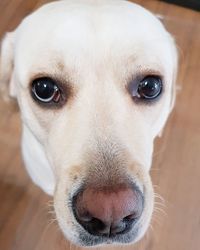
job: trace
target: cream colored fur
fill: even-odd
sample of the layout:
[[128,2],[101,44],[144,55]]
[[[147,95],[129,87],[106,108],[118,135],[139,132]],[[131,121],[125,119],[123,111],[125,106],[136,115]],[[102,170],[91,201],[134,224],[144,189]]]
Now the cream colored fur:
[[[99,143],[121,159],[124,172],[136,181],[145,194],[145,208],[139,223],[138,236],[134,238],[133,243],[143,236],[149,225],[153,209],[154,195],[149,173],[152,161],[153,143],[155,138],[162,130],[172,107],[177,64],[177,54],[173,39],[156,17],[146,10],[139,6],[126,1],[116,0],[67,0],[48,4],[38,10],[23,20],[16,30],[6,35],[2,43],[0,71],[0,85],[3,90],[9,89],[11,96],[16,97],[21,111],[23,129],[22,148],[25,165],[33,181],[47,193],[54,196],[56,214],[60,227],[67,238],[75,243],[83,245],[79,239],[79,226],[66,202],[68,196],[76,190],[87,175],[91,171],[93,162],[99,158]],[[75,95],[72,100],[61,108],[55,110],[42,108],[31,98],[30,89],[31,80],[38,75],[47,76],[58,76],[73,85]],[[150,71],[164,77],[164,92],[161,98],[157,101],[148,105],[133,102],[126,88],[127,82],[138,74],[148,75]]]

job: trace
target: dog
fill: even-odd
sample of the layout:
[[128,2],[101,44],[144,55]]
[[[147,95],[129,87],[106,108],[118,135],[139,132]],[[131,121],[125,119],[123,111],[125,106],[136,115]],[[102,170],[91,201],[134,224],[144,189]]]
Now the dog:
[[174,105],[178,57],[174,39],[166,30],[161,22],[151,12],[136,4],[121,0],[64,0],[46,4],[24,19],[14,31],[6,34],[1,44],[0,84],[3,97],[9,96],[16,99],[20,109],[23,129],[22,138],[22,153],[26,168],[34,183],[54,198],[54,206],[59,226],[67,239],[80,246],[90,246],[112,244],[133,244],[143,237],[150,223],[154,205],[154,193],[149,172],[152,163],[153,141],[160,134]]

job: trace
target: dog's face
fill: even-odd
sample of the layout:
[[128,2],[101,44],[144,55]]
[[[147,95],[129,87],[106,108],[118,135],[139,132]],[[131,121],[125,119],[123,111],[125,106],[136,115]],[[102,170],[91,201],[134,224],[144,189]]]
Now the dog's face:
[[25,19],[19,27],[4,39],[1,55],[1,86],[9,86],[10,94],[18,99],[23,123],[23,138],[22,142],[24,161],[33,180],[48,193],[54,195],[55,210],[60,227],[68,239],[80,245],[86,246],[110,243],[126,243],[135,242],[141,238],[149,225],[153,209],[154,194],[149,174],[151,164],[154,138],[161,132],[171,109],[173,101],[173,92],[177,61],[176,50],[172,39],[158,20],[150,13],[137,5],[124,1],[107,1],[72,0],[52,3],[43,7]]

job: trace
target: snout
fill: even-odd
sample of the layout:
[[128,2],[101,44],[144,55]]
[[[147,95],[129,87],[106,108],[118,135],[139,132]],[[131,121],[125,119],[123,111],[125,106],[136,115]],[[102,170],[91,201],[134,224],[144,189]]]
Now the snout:
[[153,190],[149,173],[141,163],[134,161],[132,157],[127,150],[121,146],[123,144],[117,143],[109,137],[109,141],[103,141],[96,146],[95,150],[91,151],[88,149],[84,156],[84,160],[82,164],[74,164],[67,169],[62,168],[60,173],[56,190],[54,197],[54,205],[58,221],[61,228],[66,237],[79,246],[94,246],[108,244],[128,244],[137,242],[142,238],[148,228],[153,210],[153,203],[154,199]]
[[134,185],[132,186],[126,186],[104,187],[98,189],[94,187],[87,187],[80,191],[74,196],[73,203],[73,212],[75,217],[78,222],[86,231],[92,235],[97,236],[101,236],[105,237],[110,238],[114,237],[118,235],[124,235],[133,229],[134,226],[137,222],[141,216],[143,211],[143,195],[141,191]]
[[[86,175],[80,174],[84,172],[84,168],[73,168],[72,172],[68,173],[70,177],[66,183],[66,178],[61,178],[58,184],[54,197],[54,206],[59,225],[66,237],[79,246],[95,246],[105,244],[127,244],[134,243],[141,239],[145,233],[149,225],[153,209],[154,196],[150,176],[146,173],[140,175],[138,171],[133,174],[120,173],[116,171],[98,172],[96,171]],[[76,179],[76,185],[71,186],[70,179],[73,184]],[[63,172],[61,177],[67,176]],[[77,177],[79,172],[79,179]]]

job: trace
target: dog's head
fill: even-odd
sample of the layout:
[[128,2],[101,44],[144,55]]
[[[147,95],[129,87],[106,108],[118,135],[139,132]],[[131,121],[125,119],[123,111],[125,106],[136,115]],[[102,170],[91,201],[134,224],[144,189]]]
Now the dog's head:
[[86,246],[110,243],[126,243],[135,242],[141,238],[149,225],[153,209],[154,195],[149,173],[151,164],[154,139],[161,131],[173,105],[177,60],[176,50],[173,40],[160,22],[150,13],[138,5],[123,1],[105,0],[99,1],[79,0],[53,2],[45,6],[26,18],[14,32],[7,34],[2,44],[1,57],[1,86],[4,90],[9,89],[10,95],[17,98],[21,112],[23,124],[23,135],[22,144],[24,160],[28,171],[35,182],[48,193],[54,195],[55,209],[59,224],[65,236],[77,244]]

